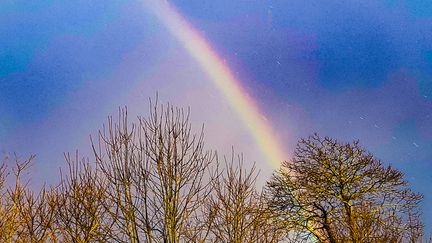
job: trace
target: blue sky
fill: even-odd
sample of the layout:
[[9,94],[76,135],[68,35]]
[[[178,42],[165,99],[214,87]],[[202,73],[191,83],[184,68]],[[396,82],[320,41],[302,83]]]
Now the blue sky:
[[[415,189],[425,194],[424,216],[429,232],[432,226],[432,199],[429,184],[432,180],[432,25],[432,2],[420,0],[350,1],[248,1],[172,0],[179,10],[212,44],[264,110],[265,114],[284,137],[287,150],[292,150],[296,140],[315,131],[346,141],[357,139],[380,159],[403,170]],[[200,122],[208,123],[211,129],[236,128],[235,122],[213,121],[230,113],[227,109],[214,108],[215,114],[205,112],[207,106],[225,106],[216,99],[193,105],[200,96],[197,87],[212,93],[211,86],[203,83],[203,75],[189,57],[139,1],[38,1],[34,2],[5,0],[0,3],[0,127],[0,150],[5,153],[38,153],[38,162],[49,168],[57,168],[63,151],[72,151],[88,141],[88,135],[95,132],[105,118],[120,105],[136,106],[139,102],[145,103],[148,97],[159,91],[164,101],[176,101],[196,108]],[[248,153],[249,139],[239,132],[229,142]],[[141,93],[131,100],[130,93],[139,89]],[[210,131],[210,135],[217,136],[218,132]]]

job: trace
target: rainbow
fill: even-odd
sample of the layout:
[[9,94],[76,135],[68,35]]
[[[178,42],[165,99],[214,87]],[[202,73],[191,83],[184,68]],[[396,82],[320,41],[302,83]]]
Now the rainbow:
[[262,114],[252,98],[250,98],[242,87],[240,81],[236,79],[228,67],[212,48],[208,42],[186,21],[176,9],[165,0],[143,0],[145,4],[159,20],[168,31],[180,42],[190,55],[200,66],[212,81],[216,87],[239,116],[249,131],[261,151],[269,161],[275,168],[279,167],[280,163],[288,158],[285,153],[277,137],[269,124]]

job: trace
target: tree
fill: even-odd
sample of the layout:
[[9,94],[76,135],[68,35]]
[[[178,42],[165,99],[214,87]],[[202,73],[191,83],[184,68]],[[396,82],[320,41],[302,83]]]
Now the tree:
[[105,194],[106,188],[106,182],[96,169],[92,167],[89,162],[84,159],[80,159],[77,152],[74,160],[69,154],[65,154],[65,157],[68,169],[62,179],[60,185],[57,187],[55,201],[58,206],[56,208],[56,230],[58,233],[58,237],[63,242],[83,243],[90,242],[103,242],[107,241],[108,232],[110,232],[110,225],[106,222],[104,202],[106,198]]
[[212,190],[210,195],[205,201],[204,214],[204,224],[208,230],[209,239],[213,242],[230,242],[234,243],[251,242],[278,242],[282,237],[282,231],[277,226],[275,222],[272,218],[272,214],[268,211],[262,193],[258,192],[255,185],[258,174],[254,165],[250,170],[244,168],[242,155],[238,157],[238,163],[235,163],[234,152],[230,161],[225,163],[225,169],[221,172],[216,172],[211,184]]
[[118,242],[179,242],[186,237],[190,237],[189,228],[193,228],[194,220],[194,215],[202,205],[210,190],[207,173],[210,164],[215,157],[213,152],[204,150],[203,130],[196,134],[192,132],[191,125],[189,121],[189,112],[169,105],[160,107],[150,104],[150,114],[148,118],[138,117],[138,122],[129,123],[126,109],[120,109],[118,122],[114,122],[110,117],[107,125],[100,131],[98,143],[93,143],[93,148],[96,159],[97,165],[107,182],[105,204],[106,214],[112,225],[110,238]]
[[269,208],[278,214],[278,219],[285,225],[289,235],[297,241],[314,239],[319,242],[416,242],[421,239],[423,227],[419,218],[419,203],[422,199],[422,195],[412,192],[403,178],[404,174],[391,166],[386,166],[372,155],[360,146],[358,140],[351,143],[341,143],[334,139],[328,137],[322,138],[316,134],[306,139],[300,139],[292,159],[283,163],[279,171],[275,172],[266,187]]
[[0,190],[1,194],[0,201],[0,240],[3,242],[39,242],[56,241],[54,224],[55,215],[57,204],[55,203],[52,190],[48,189],[44,186],[36,193],[28,187],[29,181],[23,181],[23,175],[30,167],[35,156],[33,155],[26,160],[20,160],[15,154],[15,165],[12,170],[14,176],[14,180],[12,186],[7,186],[9,172],[5,162],[0,168]]
[[0,240],[3,242],[11,242],[17,226],[18,224],[18,213],[16,209],[11,201],[9,197],[10,193],[7,188],[6,181],[10,171],[7,170],[6,161],[4,161],[0,167]]

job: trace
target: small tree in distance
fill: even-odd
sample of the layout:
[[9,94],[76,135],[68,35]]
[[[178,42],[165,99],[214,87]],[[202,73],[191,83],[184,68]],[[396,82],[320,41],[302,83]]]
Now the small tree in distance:
[[423,196],[413,192],[407,187],[407,183],[403,178],[403,173],[390,166],[385,166],[360,146],[358,141],[350,143],[341,143],[334,139],[326,137],[322,138],[316,134],[306,139],[300,139],[292,159],[283,163],[281,169],[275,173],[266,186],[269,208],[278,214],[278,219],[285,224],[290,237],[297,241],[314,239],[319,242],[418,242],[422,238],[423,228],[419,218],[419,204]]

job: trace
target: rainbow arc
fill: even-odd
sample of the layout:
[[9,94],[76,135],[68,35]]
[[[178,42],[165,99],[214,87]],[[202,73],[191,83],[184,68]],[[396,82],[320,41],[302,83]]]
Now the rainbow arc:
[[187,51],[190,56],[197,62],[226,100],[239,116],[242,121],[249,131],[261,151],[269,161],[272,166],[279,167],[280,163],[288,158],[271,126],[262,114],[254,101],[247,93],[242,86],[240,81],[234,76],[229,68],[213,49],[207,40],[198,33],[174,7],[164,0],[143,0],[147,8],[149,8],[164,26]]

